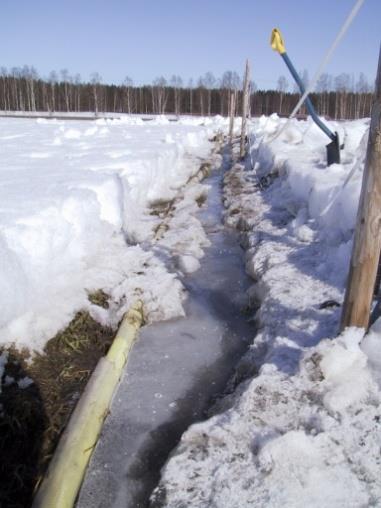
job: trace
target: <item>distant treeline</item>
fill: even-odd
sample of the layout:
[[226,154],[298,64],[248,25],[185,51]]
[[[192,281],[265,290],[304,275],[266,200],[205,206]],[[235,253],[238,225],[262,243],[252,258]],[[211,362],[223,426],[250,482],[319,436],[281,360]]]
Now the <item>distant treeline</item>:
[[[164,78],[157,78],[152,85],[134,86],[132,81],[127,77],[122,85],[101,84],[101,77],[94,73],[90,82],[81,82],[79,76],[71,77],[67,71],[61,71],[60,75],[54,72],[50,74],[49,79],[41,79],[33,68],[25,67],[22,69],[0,70],[0,110],[6,111],[95,112],[131,113],[142,114],[163,114],[220,115],[225,116],[229,114],[230,93],[234,90],[237,95],[237,116],[241,111],[242,96],[239,76],[234,72],[228,70],[218,82],[210,72],[200,78],[194,86],[192,82],[184,86],[180,77],[174,75],[168,83]],[[345,74],[334,78],[324,74],[317,87],[318,92],[311,94],[311,99],[319,114],[335,119],[355,119],[369,116],[372,100],[371,89],[362,74],[356,84]],[[296,104],[300,96],[296,91],[288,92],[288,83],[285,77],[281,76],[278,81],[277,90],[258,90],[254,82],[251,83],[250,103],[252,116],[268,115],[274,112],[288,116]]]

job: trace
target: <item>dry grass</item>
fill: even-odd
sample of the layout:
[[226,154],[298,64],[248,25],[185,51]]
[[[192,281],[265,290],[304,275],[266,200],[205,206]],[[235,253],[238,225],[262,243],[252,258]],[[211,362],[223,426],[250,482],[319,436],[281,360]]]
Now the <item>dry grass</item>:
[[[112,342],[115,332],[110,328],[101,326],[86,311],[77,313],[67,328],[59,333],[47,343],[42,354],[37,354],[29,361],[27,352],[9,348],[9,358],[4,376],[11,376],[14,380],[3,387],[0,397],[3,411],[0,417],[0,507],[18,508],[30,506],[34,491],[44,473],[62,432],[85,386],[100,357],[104,356]],[[100,290],[88,297],[93,303],[103,306],[107,305],[107,295]],[[17,382],[26,376],[33,380],[33,384],[23,389],[19,388]]]
[[101,289],[89,294],[88,293],[88,298],[91,303],[95,305],[97,305],[103,308],[108,309],[109,307],[109,295],[108,295]]
[[158,199],[151,203],[150,208],[150,215],[155,216],[157,216],[161,218],[165,218],[172,210],[174,206],[175,202],[175,200],[166,200]]

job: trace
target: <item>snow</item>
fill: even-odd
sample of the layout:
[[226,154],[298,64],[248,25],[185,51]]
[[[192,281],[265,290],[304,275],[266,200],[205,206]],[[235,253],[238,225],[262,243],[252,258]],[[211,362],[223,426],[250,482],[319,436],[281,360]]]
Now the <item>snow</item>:
[[[235,231],[229,228],[223,228],[221,222],[223,208],[221,200],[222,171],[213,171],[206,181],[210,190],[206,202],[196,215],[207,233],[211,244],[201,261],[200,269],[182,279],[187,289],[187,300],[183,303],[187,314],[181,318],[153,323],[143,327],[129,357],[127,370],[115,394],[99,440],[92,456],[77,503],[77,508],[91,508],[95,506],[130,507],[147,506],[150,494],[157,481],[159,464],[165,461],[176,440],[191,422],[198,421],[208,406],[209,400],[224,389],[232,371],[232,366],[242,356],[255,330],[255,326],[242,318],[242,309],[248,305],[245,291],[251,282],[245,273],[242,251]],[[229,163],[226,155],[221,165],[226,169]]]
[[[209,141],[219,130],[226,128],[226,121],[219,117],[212,119],[185,118],[171,123],[163,116],[146,122],[139,117],[123,116],[118,119],[81,120],[0,118],[0,143],[2,155],[0,162],[0,269],[1,293],[0,343],[40,351],[48,339],[65,326],[79,309],[86,309],[103,323],[115,326],[126,310],[136,298],[143,299],[147,321],[165,319],[183,314],[184,291],[175,266],[169,266],[169,258],[178,256],[180,271],[194,271],[207,241],[200,223],[187,215],[198,206],[194,200],[205,192],[197,181],[186,187],[186,183],[199,171],[202,158],[208,158],[214,145]],[[88,294],[101,288],[111,296],[110,309],[103,309],[89,303]],[[159,204],[174,201],[177,207],[166,220],[154,211]],[[168,221],[164,231],[158,239],[156,233],[162,221]],[[186,230],[177,232],[186,223]]]
[[[224,179],[225,224],[241,230],[246,251],[246,268],[254,282],[248,291],[258,332],[237,370],[247,375],[231,394],[217,404],[207,421],[190,426],[162,472],[162,479],[153,497],[165,501],[165,507],[311,507],[376,506],[381,504],[381,320],[376,321],[368,334],[352,327],[337,335],[364,164],[369,120],[329,123],[345,144],[341,163],[326,167],[326,136],[310,121],[287,121],[274,115],[252,121],[254,172],[237,163]],[[1,295],[0,342],[41,351],[46,341],[68,323],[78,309],[87,309],[99,322],[115,326],[134,299],[143,299],[147,321],[162,320],[183,315],[185,294],[182,276],[197,270],[209,241],[195,213],[207,189],[196,176],[203,158],[211,157],[211,136],[228,125],[223,118],[204,119],[182,118],[174,123],[164,116],[145,122],[138,116],[84,120],[1,118],[0,207],[0,267]],[[100,288],[111,296],[109,310],[90,304],[87,294]],[[0,354],[0,375],[8,358]]]
[[208,421],[190,426],[163,469],[161,481],[152,497],[158,504],[169,508],[182,506],[231,508],[240,507],[310,507],[377,506],[381,504],[381,376],[381,320],[377,321],[366,336],[362,329],[350,328],[337,337],[363,170],[369,120],[329,123],[345,143],[341,163],[326,167],[325,146],[328,140],[311,121],[291,120],[277,138],[286,120],[273,116],[252,121],[252,155],[256,170],[252,171],[237,163],[225,177],[226,223],[244,232],[243,244],[246,249],[246,267],[254,281],[249,291],[258,333],[238,369],[247,372],[247,378],[228,396],[219,402]]
[[371,366],[373,375],[381,387],[381,343],[380,339],[381,333],[381,321],[379,318],[374,324],[368,334],[364,338],[361,345],[362,349],[367,356],[369,365]]

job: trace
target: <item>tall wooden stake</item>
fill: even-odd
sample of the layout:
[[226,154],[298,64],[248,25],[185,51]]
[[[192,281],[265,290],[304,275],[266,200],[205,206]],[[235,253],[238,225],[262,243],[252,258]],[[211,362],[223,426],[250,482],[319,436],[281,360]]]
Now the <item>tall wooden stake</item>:
[[245,72],[243,89],[242,112],[242,125],[241,130],[240,153],[240,157],[243,158],[245,154],[245,150],[246,128],[247,122],[249,91],[250,69],[248,60],[246,60],[246,65]]
[[234,130],[235,109],[236,97],[236,92],[232,90],[230,94],[230,118],[229,133],[229,137],[230,143],[232,143]]
[[372,108],[370,130],[358,214],[346,291],[340,329],[350,326],[368,328],[378,264],[381,248],[381,48],[380,51],[374,100]]

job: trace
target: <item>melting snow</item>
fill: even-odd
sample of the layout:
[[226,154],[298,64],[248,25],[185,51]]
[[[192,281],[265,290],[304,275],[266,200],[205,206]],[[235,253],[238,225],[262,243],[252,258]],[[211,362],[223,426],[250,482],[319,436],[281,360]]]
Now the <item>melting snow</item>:
[[[203,255],[202,246],[207,244],[201,225],[196,219],[188,220],[188,212],[197,204],[193,201],[201,191],[198,182],[193,185],[193,191],[184,191],[184,185],[199,170],[201,158],[209,156],[213,146],[209,139],[220,129],[225,128],[227,122],[222,119],[185,119],[174,123],[162,117],[148,123],[136,118],[123,117],[119,120],[100,119],[91,123],[84,121],[1,118],[0,206],[0,281],[2,286],[0,328],[0,343],[4,345],[14,343],[19,347],[41,350],[46,341],[69,322],[77,310],[87,307],[98,320],[115,326],[125,310],[138,298],[143,299],[148,320],[164,319],[183,314],[183,288],[174,268],[168,267],[168,256],[178,256],[181,271],[191,271],[197,268],[197,259]],[[156,240],[155,233],[163,219],[151,211],[157,202],[170,202],[175,199],[179,209],[168,218],[168,232]],[[102,288],[111,296],[110,310],[105,310],[90,304],[87,293]],[[183,233],[177,233],[172,229],[183,228],[186,222],[187,226]]]
[[[381,396],[380,392],[381,338],[381,320],[364,339],[364,330],[350,328],[337,338],[340,309],[349,262],[352,238],[360,189],[369,121],[341,122],[333,125],[345,142],[342,164],[325,167],[325,146],[328,141],[312,122],[291,121],[281,136],[273,138],[285,121],[274,116],[253,121],[252,131],[255,142],[252,153],[256,171],[247,171],[238,163],[225,177],[226,222],[246,232],[247,269],[255,281],[249,292],[260,330],[242,364],[252,376],[238,386],[235,393],[218,404],[225,410],[206,421],[190,427],[162,471],[162,479],[153,496],[158,505],[175,508],[179,506],[232,508],[255,507],[311,507],[378,506],[381,502]],[[343,184],[352,171],[353,175],[344,189]]]

